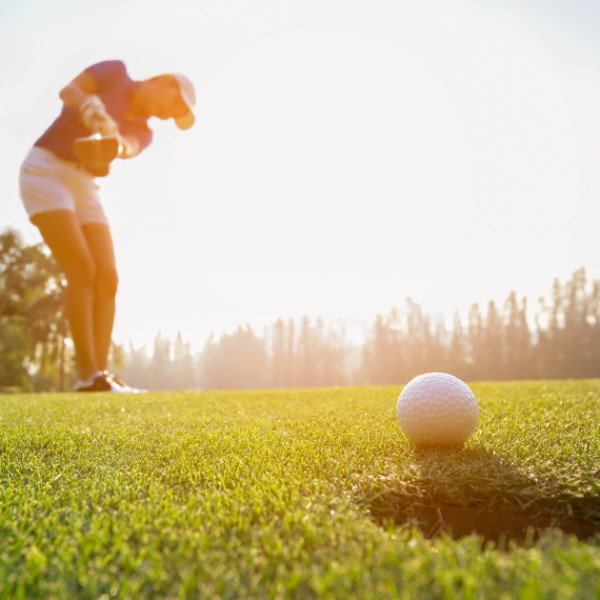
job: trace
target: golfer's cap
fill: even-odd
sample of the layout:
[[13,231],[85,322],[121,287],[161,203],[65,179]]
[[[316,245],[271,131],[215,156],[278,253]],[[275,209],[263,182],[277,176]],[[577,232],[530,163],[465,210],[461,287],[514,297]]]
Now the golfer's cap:
[[177,126],[183,130],[191,128],[195,122],[195,118],[193,110],[196,100],[196,96],[193,84],[186,76],[180,74],[172,73],[170,75],[173,77],[178,85],[181,97],[188,109],[188,113],[181,117],[174,119]]

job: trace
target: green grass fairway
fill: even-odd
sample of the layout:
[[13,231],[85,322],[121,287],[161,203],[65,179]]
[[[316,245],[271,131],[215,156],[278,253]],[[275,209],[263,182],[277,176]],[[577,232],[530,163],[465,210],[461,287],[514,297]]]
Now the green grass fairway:
[[472,385],[482,407],[478,432],[461,451],[416,451],[400,432],[394,411],[400,387],[248,392],[207,392],[153,393],[138,395],[0,395],[0,599],[290,598],[373,599],[391,598],[550,599],[600,599],[600,381],[550,382],[483,383]]

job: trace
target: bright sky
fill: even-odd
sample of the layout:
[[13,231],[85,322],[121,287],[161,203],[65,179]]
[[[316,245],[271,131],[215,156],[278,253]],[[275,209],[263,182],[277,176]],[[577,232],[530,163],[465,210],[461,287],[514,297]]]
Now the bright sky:
[[137,159],[117,162],[110,177],[102,181],[104,201],[112,224],[121,278],[115,340],[149,344],[159,330],[172,337],[179,331],[199,348],[211,331],[220,332],[248,322],[258,329],[277,320],[305,315],[370,322],[410,296],[431,312],[466,311],[472,302],[503,301],[512,289],[534,301],[550,294],[551,281],[585,265],[590,277],[600,277],[598,229],[600,214],[600,3],[593,0],[172,0],[52,0],[5,1],[0,13],[0,71],[4,93],[0,98],[0,224],[19,228],[31,243],[40,237],[27,220],[18,196],[17,177],[21,158],[61,109],[57,91],[88,65],[107,58],[122,58],[135,80],[170,71],[184,72],[195,82],[199,98],[197,127],[181,133],[172,122],[153,121],[155,143]]

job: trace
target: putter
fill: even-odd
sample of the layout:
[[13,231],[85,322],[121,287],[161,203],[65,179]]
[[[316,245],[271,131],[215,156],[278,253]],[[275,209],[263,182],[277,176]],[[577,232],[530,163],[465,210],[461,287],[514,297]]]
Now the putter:
[[74,152],[79,162],[81,163],[93,174],[100,177],[108,175],[110,168],[110,163],[118,156],[120,149],[120,143],[118,137],[113,135],[109,136],[102,136],[99,132],[92,135],[75,139],[73,145]]

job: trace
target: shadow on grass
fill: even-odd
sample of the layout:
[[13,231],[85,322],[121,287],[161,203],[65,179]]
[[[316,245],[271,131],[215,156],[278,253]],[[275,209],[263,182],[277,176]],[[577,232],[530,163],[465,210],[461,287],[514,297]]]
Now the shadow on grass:
[[600,495],[577,495],[577,490],[567,489],[555,482],[540,481],[534,475],[511,464],[502,456],[482,449],[430,450],[414,449],[412,462],[407,473],[377,477],[356,476],[353,492],[360,505],[367,509],[376,523],[385,526],[417,527],[428,540],[445,533],[456,539],[474,534],[501,546],[509,542],[530,545],[550,530],[558,530],[583,540],[589,540],[600,532]]

